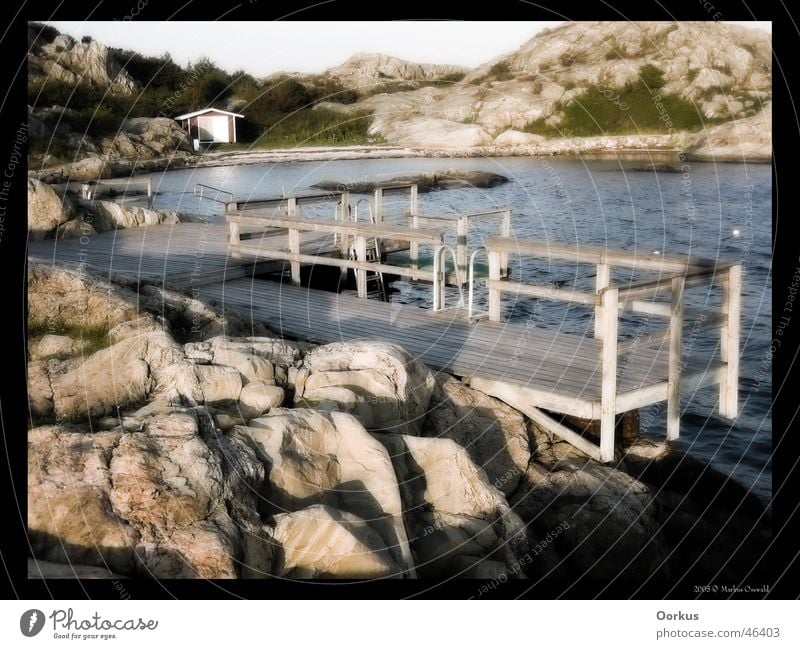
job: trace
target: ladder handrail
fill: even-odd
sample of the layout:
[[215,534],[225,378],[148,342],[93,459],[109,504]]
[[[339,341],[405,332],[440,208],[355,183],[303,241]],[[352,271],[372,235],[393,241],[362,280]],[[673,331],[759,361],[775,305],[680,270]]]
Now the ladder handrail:
[[[457,267],[457,259],[456,254],[452,246],[443,244],[438,246],[434,254],[433,303],[433,310],[436,312],[445,310],[445,285],[446,271],[444,261],[444,253],[449,252],[452,258],[455,270]],[[460,296],[458,307],[463,307],[464,303],[463,289],[459,283],[458,285]]]
[[468,320],[472,320],[474,318],[488,317],[488,311],[478,314],[473,314],[474,300],[474,265],[478,254],[482,252],[486,254],[488,259],[488,252],[484,246],[480,246],[472,252],[470,256],[469,269],[468,292]]
[[218,198],[219,193],[226,194],[232,198],[233,198],[233,193],[222,189],[201,183],[196,183],[193,189],[193,194],[198,197],[198,188],[200,188],[199,197],[200,199],[207,198],[203,194],[203,189],[208,189],[217,192],[217,196],[213,198],[208,198],[210,200],[221,203],[228,203],[229,201],[222,200]]

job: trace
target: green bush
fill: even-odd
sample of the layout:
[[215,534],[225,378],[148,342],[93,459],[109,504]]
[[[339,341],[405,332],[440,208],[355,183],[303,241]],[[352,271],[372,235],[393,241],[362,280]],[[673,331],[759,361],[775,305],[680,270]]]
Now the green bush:
[[697,131],[708,123],[694,104],[674,94],[660,95],[658,91],[664,84],[663,74],[656,66],[646,65],[641,67],[639,80],[620,87],[592,86],[566,106],[563,119],[557,128],[548,126],[542,118],[526,125],[524,131],[549,136],[588,136],[604,134],[653,133],[669,133],[670,127],[659,111],[654,99],[657,95],[667,118],[675,130]]
[[311,109],[307,108],[285,115],[273,115],[273,121],[253,145],[257,147],[282,147],[332,145],[336,146],[362,144],[370,142],[369,130],[373,117],[371,112],[362,112],[346,115],[338,111],[323,108]]
[[491,67],[488,74],[489,80],[502,81],[507,81],[513,79],[513,75],[508,64],[504,62],[498,62]]
[[276,123],[276,115],[292,113],[306,107],[310,107],[316,98],[315,94],[303,84],[291,77],[285,76],[273,80],[266,86],[262,88],[256,97],[242,109],[249,120],[265,126]]
[[665,85],[665,80],[663,71],[651,64],[645,64],[639,68],[639,82],[647,89],[654,91],[659,89]]

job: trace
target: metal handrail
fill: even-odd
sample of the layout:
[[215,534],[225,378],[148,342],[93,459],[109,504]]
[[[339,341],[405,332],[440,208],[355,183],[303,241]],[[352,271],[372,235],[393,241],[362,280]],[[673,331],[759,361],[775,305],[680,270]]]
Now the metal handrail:
[[222,189],[201,183],[196,183],[193,192],[194,196],[198,196],[198,188],[200,188],[199,195],[200,199],[206,198],[213,201],[221,203],[227,203],[231,201],[222,200],[217,197],[212,198],[210,197],[206,197],[202,194],[204,194],[203,189],[208,189],[217,192],[217,195],[222,194],[226,194],[232,198],[233,198],[233,193]]
[[[457,258],[455,252],[451,246],[443,244],[436,248],[434,255],[434,270],[433,293],[433,311],[437,312],[445,310],[445,287],[446,271],[444,263],[444,252],[449,251],[453,260],[454,268],[457,268]],[[463,308],[464,304],[464,299],[463,290],[460,284],[458,286],[460,297],[457,308]]]
[[474,314],[473,310],[474,304],[474,265],[478,254],[482,252],[488,255],[486,248],[482,246],[479,247],[471,253],[469,265],[468,296],[468,320],[472,320],[474,318],[481,318],[488,317],[488,311],[478,314]]

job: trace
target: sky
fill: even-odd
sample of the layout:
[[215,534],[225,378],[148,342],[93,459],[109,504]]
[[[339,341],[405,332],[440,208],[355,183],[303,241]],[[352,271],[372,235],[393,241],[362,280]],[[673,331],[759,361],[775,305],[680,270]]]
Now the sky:
[[[146,55],[160,55],[168,51],[177,63],[184,65],[205,56],[230,73],[240,68],[259,78],[279,71],[315,73],[339,64],[356,52],[378,52],[421,63],[443,63],[474,67],[514,50],[541,30],[559,25],[560,21],[539,22],[415,21],[377,22],[307,22],[303,21],[255,22],[238,22],[58,21],[47,21],[50,25],[76,38],[88,35],[109,46],[131,49]],[[738,23],[756,26],[771,33],[771,22]]]

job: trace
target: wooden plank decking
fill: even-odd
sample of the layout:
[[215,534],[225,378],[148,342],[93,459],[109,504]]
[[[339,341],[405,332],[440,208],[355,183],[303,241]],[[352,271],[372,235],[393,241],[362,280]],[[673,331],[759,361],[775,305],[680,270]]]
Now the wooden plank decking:
[[[162,285],[169,288],[181,288],[252,275],[253,271],[266,272],[281,270],[283,262],[236,259],[231,255],[227,238],[227,229],[223,224],[182,223],[175,225],[155,225],[90,235],[86,237],[57,240],[28,241],[28,257],[42,261],[74,268],[83,266],[111,279],[131,279],[141,282]],[[326,256],[338,251],[332,235],[309,233],[303,241],[302,252],[313,255]],[[251,247],[278,250],[289,250],[287,231],[275,229],[247,241]],[[384,251],[400,251],[408,248],[398,242],[384,241]]]
[[[484,322],[469,324],[460,310],[435,313],[427,309],[371,300],[367,302],[356,297],[261,280],[238,279],[200,287],[201,298],[214,302],[224,310],[231,310],[264,323],[283,336],[323,343],[360,339],[380,340],[400,345],[432,368],[468,378],[479,376],[525,388],[536,395],[541,407],[562,411],[566,401],[572,402],[575,415],[591,418],[598,412],[601,390],[601,371],[598,342],[592,338],[527,327],[522,324]],[[619,393],[634,393],[644,387],[662,384],[665,397],[668,374],[668,349],[663,348],[632,350],[617,371]],[[719,365],[694,363],[684,368],[683,381],[695,385],[715,380]]]
[[[390,226],[329,223],[320,232],[308,231],[300,243],[296,228],[308,224],[265,220],[271,224],[291,226],[287,229],[245,229],[251,218],[242,219],[240,234],[248,235],[247,246],[276,253],[235,256],[226,225],[205,223],[150,226],[71,239],[29,242],[29,258],[73,268],[86,267],[105,277],[191,290],[194,297],[217,303],[222,310],[232,310],[266,324],[282,336],[323,343],[359,339],[381,340],[402,346],[432,368],[469,379],[475,387],[511,403],[598,459],[610,462],[614,457],[614,417],[619,413],[668,400],[668,436],[674,439],[678,434],[681,390],[720,384],[721,413],[730,417],[736,415],[740,267],[724,267],[720,359],[681,358],[682,293],[693,281],[715,279],[718,267],[698,266],[681,259],[632,260],[622,251],[570,250],[500,238],[489,243],[489,321],[469,322],[462,309],[438,311],[300,287],[298,268],[292,268],[292,281],[276,282],[255,278],[256,273],[284,269],[286,259],[296,266],[309,260],[324,266],[343,250],[343,241],[334,241],[333,231],[353,230],[363,249],[366,231],[395,232]],[[598,264],[597,293],[563,292],[501,278],[504,256],[510,253],[573,255],[578,262]],[[598,326],[582,336],[502,321],[500,292],[535,295],[593,306]],[[618,341],[617,321],[622,308],[669,318],[669,328],[639,346]],[[649,265],[659,271],[683,269],[681,276],[641,283],[627,290],[609,286],[605,265]],[[546,417],[538,408],[603,421],[600,449]],[[417,228],[403,234],[404,242],[382,240],[385,250],[406,249],[413,238],[433,236]],[[346,262],[364,277],[368,268],[379,272],[384,264],[366,261],[361,249],[358,262]],[[666,290],[669,283],[673,302],[642,301]]]

